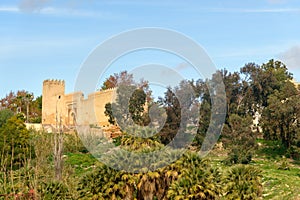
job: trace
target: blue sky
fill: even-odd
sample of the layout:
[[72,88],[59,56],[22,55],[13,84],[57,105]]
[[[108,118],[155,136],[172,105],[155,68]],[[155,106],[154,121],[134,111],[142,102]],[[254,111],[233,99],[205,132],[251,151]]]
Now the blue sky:
[[[272,58],[279,59],[285,62],[296,79],[300,82],[300,0],[248,0],[243,1],[233,0],[199,0],[175,1],[167,0],[163,1],[155,0],[151,1],[137,0],[67,0],[63,1],[53,0],[1,0],[0,8],[0,98],[4,97],[9,91],[15,91],[23,89],[32,92],[37,96],[41,94],[43,79],[65,79],[67,86],[67,92],[73,91],[75,81],[81,65],[93,49],[111,36],[127,30],[145,27],[157,27],[171,29],[182,33],[196,41],[204,48],[215,64],[217,68],[226,68],[231,71],[237,70],[246,63],[253,62],[260,64]],[[145,51],[130,55],[126,58],[121,58],[113,64],[107,74],[131,68],[146,63],[161,63],[169,66],[177,70],[188,78],[195,78],[181,59],[175,56],[157,52]]]

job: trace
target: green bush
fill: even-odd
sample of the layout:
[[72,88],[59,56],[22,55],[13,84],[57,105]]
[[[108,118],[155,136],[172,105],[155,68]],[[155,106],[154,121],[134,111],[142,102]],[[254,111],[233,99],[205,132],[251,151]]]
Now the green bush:
[[87,153],[88,151],[84,145],[83,144],[79,136],[78,136],[76,132],[75,134],[64,134],[64,153],[76,153],[80,152],[83,153]]
[[262,195],[262,171],[257,168],[253,166],[245,165],[238,165],[231,167],[227,172],[223,178],[224,190],[226,200],[227,199],[237,199],[248,200],[257,199],[261,197]]
[[73,199],[69,191],[67,186],[61,182],[55,181],[52,181],[48,182],[44,182],[39,186],[38,191],[41,198],[41,199],[46,200],[51,200],[55,199],[56,200],[60,200]]
[[288,160],[285,158],[283,158],[279,166],[278,167],[279,170],[290,170],[290,168]]
[[231,166],[229,165],[238,164],[249,164],[251,162],[252,158],[252,151],[247,151],[243,150],[240,148],[232,148],[228,156],[223,162],[225,164]]
[[6,123],[8,119],[9,119],[14,115],[12,111],[8,109],[3,109],[5,110],[0,110],[0,128]]
[[124,176],[122,179],[123,172],[119,172],[105,165],[101,165],[97,167],[94,171],[87,174],[79,181],[78,190],[80,199],[124,199],[129,194],[126,190],[126,182],[124,182]]
[[14,169],[22,167],[28,159],[34,156],[34,152],[33,148],[30,144],[30,137],[29,132],[26,127],[23,120],[18,116],[12,116],[0,129],[0,145],[1,155],[3,159],[1,159],[1,165],[8,167],[12,164]]

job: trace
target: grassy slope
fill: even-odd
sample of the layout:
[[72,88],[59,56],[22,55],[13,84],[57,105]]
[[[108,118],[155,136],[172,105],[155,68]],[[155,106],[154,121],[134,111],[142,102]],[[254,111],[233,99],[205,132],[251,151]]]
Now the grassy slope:
[[258,158],[255,158],[253,165],[259,166],[263,171],[263,181],[264,191],[263,193],[264,199],[300,199],[300,170],[299,165],[295,165],[290,162],[289,165],[289,170],[278,169],[279,166],[281,166],[282,161]]
[[[263,192],[264,199],[300,199],[300,163],[293,160],[284,158],[285,150],[281,148],[280,144],[275,142],[271,142],[260,140],[258,142],[260,145],[253,160],[254,160],[253,165],[259,166],[263,171],[263,176],[264,194]],[[281,167],[290,169],[283,170],[285,169],[279,169]]]
[[[300,163],[286,158],[288,164],[289,170],[282,170],[277,168],[281,166],[285,159],[282,158],[283,154],[283,150],[276,148],[279,146],[276,144],[271,144],[263,141],[259,141],[259,143],[262,143],[253,159],[251,165],[258,166],[263,172],[263,182],[264,190],[263,195],[264,199],[287,199],[296,200],[300,199]],[[75,176],[80,177],[85,173],[92,170],[93,167],[98,161],[89,154],[73,153],[69,153],[67,156],[66,163],[74,168],[75,168]],[[222,160],[226,157],[223,150],[219,152],[215,151],[210,154],[210,158],[215,166],[221,167],[222,169],[227,170],[229,167],[222,164]]]
[[84,174],[87,172],[92,171],[92,170],[95,165],[97,161],[91,154],[75,153],[68,153],[67,156],[67,160],[66,158],[65,164],[72,166],[75,171],[75,176],[82,177],[80,176]]

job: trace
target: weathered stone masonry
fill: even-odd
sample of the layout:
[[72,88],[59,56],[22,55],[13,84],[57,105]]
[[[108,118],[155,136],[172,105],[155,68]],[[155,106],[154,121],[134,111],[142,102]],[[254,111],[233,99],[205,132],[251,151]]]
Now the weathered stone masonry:
[[85,99],[82,92],[76,92],[68,94],[65,94],[65,82],[62,80],[45,80],[43,83],[43,87],[42,118],[42,124],[44,127],[48,125],[53,127],[59,123],[65,127],[70,127],[74,126],[79,123],[81,125],[94,125],[103,127],[109,125],[108,120],[104,113],[106,103],[115,101],[116,95],[116,88],[108,89],[109,90],[98,91],[88,95],[88,98]]

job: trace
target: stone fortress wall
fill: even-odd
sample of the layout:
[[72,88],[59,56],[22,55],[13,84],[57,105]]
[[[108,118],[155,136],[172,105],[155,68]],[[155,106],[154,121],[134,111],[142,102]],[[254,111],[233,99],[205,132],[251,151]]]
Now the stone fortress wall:
[[92,125],[97,126],[104,127],[109,125],[108,120],[104,113],[105,109],[105,104],[110,102],[114,102],[116,98],[116,88],[109,89],[107,90],[97,91],[91,94],[85,99],[82,92],[76,92],[68,94],[65,94],[65,82],[62,80],[46,80],[43,82],[42,117],[42,126],[50,126],[54,127],[59,125],[59,124],[65,127],[73,127],[78,124],[83,125]]
[[[104,113],[105,109],[105,104],[116,100],[116,88],[109,89],[107,90],[97,91],[91,94],[85,99],[82,92],[76,92],[68,94],[65,94],[65,82],[62,80],[46,80],[43,82],[42,117],[42,127],[46,128],[46,129],[50,128],[49,131],[56,129],[58,125],[62,125],[64,127],[73,127],[78,124],[83,125],[92,125],[98,127],[104,127],[108,128],[109,125],[108,120]],[[257,112],[253,123],[254,127],[258,127],[260,116]],[[291,82],[300,88],[300,83],[297,83],[294,79]],[[28,124],[28,127],[32,127],[32,125]]]

